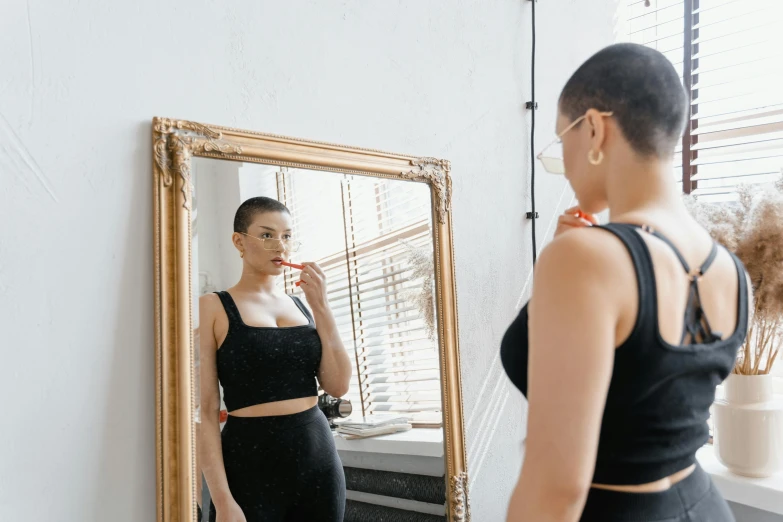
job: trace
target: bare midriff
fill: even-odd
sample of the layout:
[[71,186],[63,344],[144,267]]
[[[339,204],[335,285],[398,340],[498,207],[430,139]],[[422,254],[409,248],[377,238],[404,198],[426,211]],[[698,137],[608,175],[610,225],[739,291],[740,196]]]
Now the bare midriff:
[[649,483],[637,485],[616,485],[592,484],[591,488],[621,492],[634,493],[649,493],[665,491],[692,474],[697,466],[694,464],[686,468],[667,477]]
[[271,416],[290,415],[302,412],[312,408],[317,405],[317,396],[308,397],[264,403],[242,408],[229,412],[229,416],[240,417],[262,417]]

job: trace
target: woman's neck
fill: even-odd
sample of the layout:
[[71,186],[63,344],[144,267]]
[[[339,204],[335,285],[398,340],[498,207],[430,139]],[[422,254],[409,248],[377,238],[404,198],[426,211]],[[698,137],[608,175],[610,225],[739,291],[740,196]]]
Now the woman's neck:
[[617,158],[611,169],[608,182],[607,195],[611,220],[613,221],[646,217],[665,216],[669,217],[680,216],[685,212],[676,184],[672,178],[673,166],[670,161],[642,161],[635,157],[629,156]]
[[272,294],[276,292],[276,283],[275,285],[276,276],[269,274],[261,273],[245,266],[240,279],[237,283],[234,288],[242,292],[255,293]]

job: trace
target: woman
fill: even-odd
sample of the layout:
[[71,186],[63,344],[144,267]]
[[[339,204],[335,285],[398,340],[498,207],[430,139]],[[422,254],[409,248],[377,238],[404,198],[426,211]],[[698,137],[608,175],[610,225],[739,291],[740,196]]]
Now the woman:
[[[285,294],[277,288],[275,281],[285,270],[282,264],[299,245],[292,237],[290,210],[274,199],[259,197],[246,200],[236,212],[232,241],[244,263],[240,281],[228,290],[200,298],[202,401],[201,465],[212,497],[211,522],[253,522],[317,520],[327,522],[342,522],[345,503],[345,480],[327,420],[317,406],[317,380],[326,393],[338,397],[347,393],[352,368],[328,304],[324,272],[316,263],[304,263],[300,283],[312,311],[312,315],[299,299]],[[229,416],[221,435],[219,428],[219,380]]]
[[[501,350],[506,373],[529,400],[525,458],[508,510],[508,522],[643,521],[733,521],[729,508],[695,458],[696,451],[708,441],[708,412],[717,387],[729,374],[747,331],[750,296],[745,271],[738,259],[717,245],[686,211],[672,177],[672,156],[685,122],[688,100],[674,68],[660,52],[632,44],[619,44],[596,53],[575,72],[560,95],[557,127],[563,153],[561,160],[545,151],[539,156],[549,171],[565,174],[580,204],[561,217],[555,239],[545,248],[535,269],[533,297],[505,334]],[[593,228],[584,217],[609,209],[612,224]]]

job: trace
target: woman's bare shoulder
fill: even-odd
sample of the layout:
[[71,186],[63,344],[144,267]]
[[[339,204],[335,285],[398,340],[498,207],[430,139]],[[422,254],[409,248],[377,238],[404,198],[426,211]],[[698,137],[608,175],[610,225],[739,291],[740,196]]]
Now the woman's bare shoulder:
[[199,297],[199,314],[202,321],[208,317],[214,315],[222,306],[219,296],[215,293],[208,293]]
[[628,265],[631,261],[627,251],[621,240],[615,234],[597,227],[585,227],[568,231],[555,238],[544,250],[551,262],[560,262],[586,264],[594,264],[599,267],[609,268]]

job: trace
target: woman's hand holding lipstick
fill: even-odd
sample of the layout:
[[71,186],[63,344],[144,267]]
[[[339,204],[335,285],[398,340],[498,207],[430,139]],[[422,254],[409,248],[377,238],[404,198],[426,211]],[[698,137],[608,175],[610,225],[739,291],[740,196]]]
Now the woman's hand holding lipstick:
[[587,222],[588,226],[592,226],[598,224],[597,218],[593,215],[582,211],[581,209],[577,209],[576,213],[576,217],[583,220]]
[[577,206],[567,209],[558,219],[558,224],[555,233],[555,237],[569,230],[576,228],[580,228],[592,226],[598,224],[597,219],[592,215],[584,212]]
[[302,267],[299,284],[303,285],[302,289],[309,304],[314,311],[319,308],[324,308],[328,309],[328,303],[326,287],[326,276],[322,268],[316,263],[305,262]]
[[[287,267],[293,268],[298,270],[302,270],[304,269],[304,265],[297,264],[284,261],[281,261],[280,264]],[[301,280],[295,283],[295,286],[299,287],[301,284]]]
[[[306,285],[314,285],[320,288],[325,282],[325,275],[322,269],[315,263],[296,264],[284,261],[281,261],[281,265],[303,271],[300,274],[300,280],[295,283],[295,286],[300,287],[303,282]],[[307,291],[304,292],[307,296]]]

